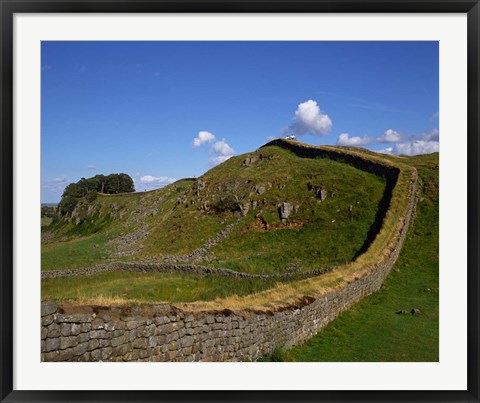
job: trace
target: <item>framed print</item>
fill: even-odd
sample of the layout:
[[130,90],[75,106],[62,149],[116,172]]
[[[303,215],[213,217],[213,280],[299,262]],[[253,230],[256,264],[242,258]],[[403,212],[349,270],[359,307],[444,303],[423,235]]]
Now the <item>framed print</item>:
[[1,224],[2,232],[1,401],[122,401],[372,401],[478,401],[478,37],[479,2],[323,2],[306,2],[41,2],[2,1],[2,171]]

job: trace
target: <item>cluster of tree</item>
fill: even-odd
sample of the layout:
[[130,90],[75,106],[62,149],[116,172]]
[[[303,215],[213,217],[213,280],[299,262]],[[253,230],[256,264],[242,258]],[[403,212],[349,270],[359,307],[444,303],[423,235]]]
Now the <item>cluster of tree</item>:
[[134,183],[131,177],[123,172],[119,174],[111,174],[106,176],[100,174],[90,178],[81,178],[78,182],[69,184],[65,189],[62,195],[62,198],[58,206],[58,211],[61,216],[69,215],[73,210],[80,199],[85,198],[89,203],[97,198],[97,192],[107,194],[129,193],[135,191]]

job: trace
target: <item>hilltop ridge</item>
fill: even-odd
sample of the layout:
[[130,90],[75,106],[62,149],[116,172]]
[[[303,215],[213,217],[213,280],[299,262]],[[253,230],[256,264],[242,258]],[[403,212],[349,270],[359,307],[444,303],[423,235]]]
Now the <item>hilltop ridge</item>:
[[[62,269],[83,268],[89,265],[114,261],[154,263],[193,263],[253,274],[274,274],[308,271],[342,264],[356,257],[363,246],[373,224],[386,189],[386,178],[371,174],[330,158],[302,158],[284,147],[297,143],[276,140],[253,152],[234,157],[210,170],[197,179],[183,179],[156,191],[104,196],[100,194],[95,201],[82,201],[67,219],[58,221],[48,228],[52,236],[45,246],[44,269]],[[48,261],[48,248],[62,243],[67,246],[81,242],[87,243],[97,241],[94,245],[102,258],[82,262],[77,256],[69,261]]]

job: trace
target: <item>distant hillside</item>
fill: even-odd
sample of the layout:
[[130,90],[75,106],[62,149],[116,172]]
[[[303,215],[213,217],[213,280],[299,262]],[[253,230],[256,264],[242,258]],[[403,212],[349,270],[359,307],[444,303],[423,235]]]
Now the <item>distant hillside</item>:
[[302,158],[279,146],[270,145],[253,152],[232,158],[196,179],[184,179],[156,191],[119,195],[99,196],[91,202],[83,200],[75,207],[70,218],[58,220],[50,225],[44,233],[42,264],[43,270],[80,268],[113,261],[191,263],[249,273],[264,274],[293,273],[332,267],[345,263],[355,258],[365,245],[384,196],[386,181],[383,177],[357,169],[345,163],[326,158]]

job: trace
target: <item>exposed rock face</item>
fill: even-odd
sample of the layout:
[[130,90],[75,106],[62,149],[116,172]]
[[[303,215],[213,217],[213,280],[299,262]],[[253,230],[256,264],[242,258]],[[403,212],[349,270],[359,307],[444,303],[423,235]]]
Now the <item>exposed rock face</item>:
[[290,215],[294,212],[294,206],[291,204],[287,202],[283,202],[280,206],[279,208],[279,212],[280,218],[282,221],[288,219]]
[[255,188],[256,193],[258,194],[262,194],[266,191],[266,187],[263,185],[256,185]]
[[247,203],[239,204],[240,213],[242,217],[246,216],[249,210],[251,205],[250,202],[245,202]]
[[249,166],[254,163],[258,160],[258,157],[256,156],[251,156],[253,157],[248,157],[242,162],[242,166],[246,166],[245,167]]
[[266,191],[272,188],[272,184],[268,182],[265,184],[261,184],[255,185],[254,189],[257,195],[258,194],[262,194]]
[[327,197],[327,191],[325,189],[321,188],[319,189],[318,189],[316,193],[316,197],[321,201],[325,200]]
[[309,182],[307,185],[308,190],[313,191],[315,195],[315,196],[320,202],[326,199],[328,194],[326,190],[321,186],[316,186]]
[[206,184],[203,180],[199,179],[194,183],[194,191],[196,196],[200,195],[201,190],[205,188]]

